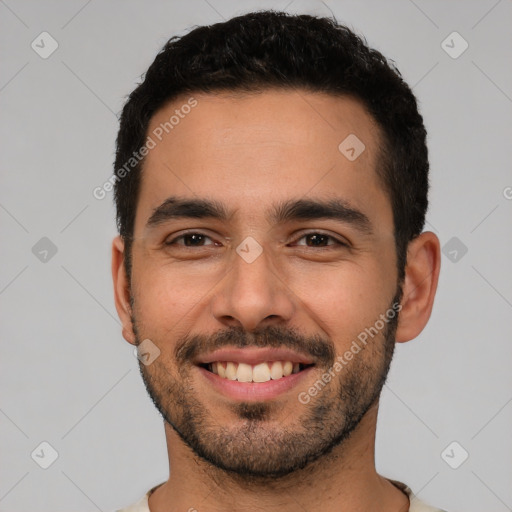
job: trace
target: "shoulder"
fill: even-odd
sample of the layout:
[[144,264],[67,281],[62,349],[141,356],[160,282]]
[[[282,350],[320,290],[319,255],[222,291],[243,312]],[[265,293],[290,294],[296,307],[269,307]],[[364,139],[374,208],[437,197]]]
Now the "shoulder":
[[163,484],[158,484],[152,488],[138,501],[134,504],[124,508],[116,510],[115,512],[150,512],[149,505],[149,497],[156,489],[158,487]]
[[149,493],[147,493],[136,503],[127,507],[120,509],[116,510],[116,512],[150,512],[148,501]]
[[412,491],[408,486],[401,482],[394,480],[389,479],[390,482],[401,490],[408,495],[410,501],[410,505],[409,512],[447,512],[438,508],[430,506],[419,499]]

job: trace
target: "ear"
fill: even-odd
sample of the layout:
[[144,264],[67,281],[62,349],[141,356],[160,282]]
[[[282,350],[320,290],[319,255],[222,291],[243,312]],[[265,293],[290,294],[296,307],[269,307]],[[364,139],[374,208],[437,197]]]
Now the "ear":
[[437,288],[441,261],[439,238],[433,232],[424,232],[411,241],[408,246],[404,285],[396,337],[396,342],[405,342],[416,338],[424,328],[430,317]]
[[113,241],[112,246],[112,273],[114,288],[115,305],[119,317],[122,323],[122,332],[124,339],[135,346],[136,340],[132,327],[131,316],[132,313],[130,303],[130,288],[126,274],[124,252],[124,243],[121,237],[117,236]]

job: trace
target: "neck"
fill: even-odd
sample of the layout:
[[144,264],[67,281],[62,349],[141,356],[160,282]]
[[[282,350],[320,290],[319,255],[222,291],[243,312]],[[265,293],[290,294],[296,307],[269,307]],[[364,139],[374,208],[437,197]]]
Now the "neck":
[[294,512],[301,509],[313,512],[346,512],[356,510],[363,512],[378,510],[385,512],[404,512],[409,510],[409,501],[406,495],[376,472],[374,460],[375,434],[378,404],[375,404],[366,414],[350,437],[327,454],[302,469],[280,478],[265,479],[249,478],[228,473],[197,457],[169,425],[165,424],[170,470],[170,478],[149,497],[150,512],[172,512],[180,510],[207,512],[261,510],[269,512]]

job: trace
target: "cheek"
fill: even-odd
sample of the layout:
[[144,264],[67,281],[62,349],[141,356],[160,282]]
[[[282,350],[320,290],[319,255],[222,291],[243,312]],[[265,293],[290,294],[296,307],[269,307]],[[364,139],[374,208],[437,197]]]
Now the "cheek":
[[367,327],[372,326],[379,317],[388,307],[394,291],[392,280],[377,268],[370,265],[365,267],[347,264],[330,270],[323,268],[308,273],[302,272],[295,280],[291,287],[303,305],[308,316],[342,349],[350,344],[354,338]]
[[168,329],[180,322],[186,323],[187,316],[194,317],[195,307],[203,303],[206,294],[214,292],[215,288],[222,280],[223,275],[219,270],[212,267],[208,268],[198,265],[193,269],[177,265],[163,264],[159,261],[153,264],[149,263],[139,267],[138,272],[134,275],[133,286],[137,308],[138,317],[153,330],[158,326]]

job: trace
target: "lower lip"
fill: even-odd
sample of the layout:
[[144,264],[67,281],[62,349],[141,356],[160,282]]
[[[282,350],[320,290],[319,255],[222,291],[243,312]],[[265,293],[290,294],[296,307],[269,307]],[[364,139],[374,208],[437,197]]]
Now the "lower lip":
[[314,367],[308,367],[297,373],[278,379],[260,383],[250,382],[241,382],[220,377],[202,367],[197,367],[202,375],[207,379],[214,389],[232,399],[244,401],[254,401],[271,400],[299,385],[309,374]]

